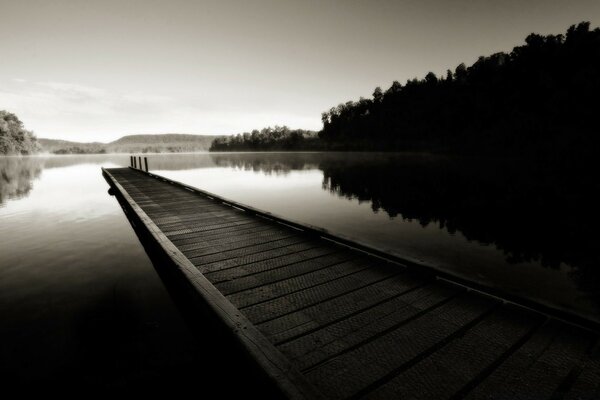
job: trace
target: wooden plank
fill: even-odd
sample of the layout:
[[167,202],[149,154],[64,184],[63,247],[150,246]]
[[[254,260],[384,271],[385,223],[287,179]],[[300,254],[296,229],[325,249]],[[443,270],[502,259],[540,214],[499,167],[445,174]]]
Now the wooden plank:
[[451,340],[463,334],[486,317],[498,302],[468,293],[437,308],[391,331],[386,331],[381,335],[357,348],[331,359],[304,374],[327,398],[338,399],[347,398],[359,392],[401,366],[418,358],[423,354],[446,341]]
[[179,200],[175,201],[171,204],[163,200],[152,198],[148,198],[145,204],[140,205],[144,210],[155,205],[159,205],[163,210],[159,210],[149,209],[154,213],[158,211],[167,212],[176,212],[181,213],[185,210],[196,209],[207,211],[231,210],[233,208],[223,206],[215,203],[200,199],[200,202],[197,196],[193,196],[183,201]]
[[[493,366],[497,360],[511,354],[524,343],[543,320],[539,317],[512,307],[506,306],[501,308],[469,330],[462,336],[456,338],[428,356],[417,361],[413,364],[403,365],[362,390],[358,395],[370,399],[388,399],[400,393],[408,397],[437,398],[450,398],[460,392],[462,388],[473,382],[475,385],[486,377],[486,368]],[[500,398],[514,398],[510,396]]]
[[239,216],[233,215],[227,216],[206,216],[205,218],[188,221],[184,221],[175,223],[165,224],[160,225],[160,228],[165,232],[171,232],[188,229],[194,229],[198,227],[209,226],[231,222],[236,222],[245,219],[240,219]]
[[[132,197],[137,202],[136,198],[143,197],[164,199],[166,202],[170,202],[176,199],[185,198],[190,199],[198,196],[193,193],[189,192],[178,189],[174,189],[170,186],[165,185],[159,190],[153,190],[149,188],[140,187],[139,185],[131,185],[131,188],[125,188]],[[207,201],[204,198],[203,201]]]
[[329,246],[318,246],[305,249],[291,253],[285,253],[266,260],[259,260],[255,262],[242,265],[235,265],[229,268],[223,268],[219,270],[207,271],[206,275],[211,282],[220,283],[237,279],[255,274],[282,268],[302,262],[306,261],[308,262],[318,257],[337,252],[336,248]]
[[166,225],[184,222],[192,222],[197,220],[201,220],[210,218],[230,216],[238,214],[233,211],[225,209],[220,210],[216,211],[208,211],[200,209],[195,209],[195,211],[188,213],[181,214],[179,213],[170,213],[170,215],[162,217],[152,217],[157,225]]
[[255,221],[248,224],[215,230],[211,231],[199,232],[180,236],[176,238],[170,238],[171,241],[178,246],[188,244],[195,243],[199,240],[208,240],[217,239],[223,237],[231,237],[233,234],[249,232],[247,233],[259,232],[267,229],[270,227],[259,221]]
[[[246,307],[239,307],[249,319],[251,321],[256,324],[262,323],[282,316],[289,313],[317,304],[332,298],[341,296],[383,280],[399,273],[390,268],[380,271],[370,268],[345,277],[281,297],[272,300],[266,301]],[[236,299],[232,299],[233,304],[237,306]]]
[[[300,370],[309,370],[329,360],[362,346],[387,332],[390,332],[407,323],[444,304],[457,296],[459,292],[457,288],[437,284],[398,295],[373,304],[366,304],[364,309],[351,310],[347,318],[332,319],[320,327],[314,327],[302,336],[296,335],[293,341],[285,342],[277,347],[293,361]],[[378,285],[373,285],[374,290],[380,289]],[[286,339],[293,336],[287,335],[282,338]],[[262,324],[258,327],[264,332]],[[372,295],[368,291],[365,295]],[[414,331],[415,327],[408,327]],[[317,314],[315,309],[312,314]],[[299,335],[305,332],[300,331]],[[285,334],[285,330],[280,331]]]
[[272,228],[267,226],[260,230],[252,230],[249,232],[242,231],[220,235],[216,237],[207,237],[201,236],[196,239],[196,241],[186,244],[182,244],[178,245],[178,248],[183,251],[206,248],[217,245],[227,246],[231,244],[244,243],[253,243],[257,244],[263,242],[280,238],[285,238],[297,234],[287,230]]
[[191,194],[187,195],[174,195],[167,192],[163,195],[155,194],[141,193],[136,195],[135,192],[132,196],[138,205],[143,208],[148,205],[159,204],[164,207],[167,208],[189,205],[193,203],[197,206],[204,204],[198,202],[195,196]]
[[588,360],[584,363],[580,372],[575,378],[575,380],[564,397],[565,400],[595,400],[600,399],[600,354],[598,354],[597,345],[596,346],[596,350],[589,356]]
[[574,328],[556,321],[552,321],[543,327],[520,349],[510,357],[466,396],[471,399],[484,399],[494,395],[503,398],[526,399],[532,398],[550,399],[563,381],[585,356],[585,351],[590,348],[591,340],[589,335]]
[[229,208],[201,198],[194,194],[190,194],[185,196],[169,196],[147,195],[139,195],[136,201],[143,208],[154,205],[160,205],[166,210],[186,209],[192,207],[197,207],[209,210],[225,209],[229,209]]
[[[159,212],[168,213],[177,212],[181,214],[183,210],[198,209],[206,211],[215,211],[230,210],[230,207],[224,207],[218,204],[197,198],[197,195],[183,202],[179,200],[173,204],[169,204],[159,199],[149,198],[148,199],[145,204],[141,205],[142,209],[147,209],[153,213]],[[160,206],[159,211],[152,208],[153,206]]]
[[238,248],[237,246],[228,250],[224,248],[226,246],[190,250],[183,253],[194,263],[200,265],[209,264],[232,259],[238,259],[258,254],[262,254],[268,251],[284,248],[288,248],[294,245],[299,245],[310,241],[310,238],[298,235],[291,235],[293,236],[269,241],[265,243],[242,243]]
[[[288,342],[295,342],[284,347],[295,357],[313,350],[316,343],[323,345],[340,338],[359,329],[380,316],[390,314],[407,305],[406,301],[416,294],[409,295],[406,293],[416,290],[418,294],[423,291],[417,289],[425,283],[420,279],[400,274],[352,292],[345,296],[332,299],[307,308],[258,325],[259,329],[267,335],[276,345],[283,345]],[[428,285],[424,290],[429,294],[436,291]]]
[[205,213],[208,214],[212,213],[225,212],[230,211],[221,209],[208,210],[197,207],[193,207],[186,209],[177,210],[167,209],[161,207],[157,208],[153,206],[145,206],[143,209],[148,212],[148,214],[151,218],[156,219],[167,217],[174,218],[186,218],[191,216]]
[[[227,208],[215,207],[199,207],[195,201],[190,201],[189,204],[182,204],[170,206],[158,203],[149,203],[143,207],[144,210],[148,210],[149,214],[148,215],[153,218],[168,215],[184,215],[188,213],[194,212],[205,211],[222,211],[223,209],[227,210]],[[156,205],[160,208],[152,207]]]
[[192,228],[196,226],[209,225],[220,222],[235,221],[240,219],[239,214],[231,213],[225,213],[218,215],[210,214],[206,213],[206,214],[197,215],[193,217],[181,218],[177,221],[158,223],[156,224],[165,231],[171,231],[179,229]]
[[147,196],[149,195],[137,196],[138,200],[135,200],[142,209],[147,205],[160,204],[160,206],[166,209],[183,209],[189,207],[197,207],[200,205],[197,200],[195,195],[191,195],[175,197],[171,196],[166,196],[161,198],[161,196]]
[[239,219],[225,222],[206,225],[200,225],[193,228],[179,229],[171,231],[164,231],[165,235],[170,238],[172,237],[176,238],[188,234],[192,233],[210,231],[225,228],[231,227],[235,227],[246,224],[254,222],[253,220],[241,215]]
[[306,241],[299,243],[290,245],[254,254],[245,255],[225,260],[221,260],[209,263],[205,263],[200,258],[199,260],[191,259],[194,264],[203,271],[210,272],[220,271],[226,269],[235,268],[262,261],[266,261],[280,257],[286,256],[321,246],[321,243],[314,241]]
[[347,261],[357,256],[353,253],[345,251],[336,251],[336,252],[308,260],[289,265],[289,268],[281,268],[260,272],[235,279],[215,284],[221,292],[227,295],[259,287],[264,285],[282,281],[294,277],[318,270]]
[[278,298],[332,281],[348,276],[367,269],[371,267],[369,259],[355,260],[347,261],[325,268],[303,274],[283,280],[267,284],[254,288],[228,295],[226,297],[239,307],[248,307],[254,304],[260,303]]

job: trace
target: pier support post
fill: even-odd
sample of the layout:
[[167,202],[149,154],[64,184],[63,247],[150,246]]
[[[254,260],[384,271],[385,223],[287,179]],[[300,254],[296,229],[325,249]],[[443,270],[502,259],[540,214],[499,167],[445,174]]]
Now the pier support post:
[[145,167],[146,172],[150,172],[148,170],[148,162],[147,157],[144,157]]

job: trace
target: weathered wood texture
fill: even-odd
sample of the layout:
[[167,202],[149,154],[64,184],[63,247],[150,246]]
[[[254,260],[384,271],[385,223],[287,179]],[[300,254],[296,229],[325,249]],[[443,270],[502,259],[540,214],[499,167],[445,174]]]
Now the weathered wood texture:
[[416,398],[525,399],[598,398],[600,391],[597,333],[459,285],[438,279],[430,273],[421,274],[404,266],[322,238],[310,231],[305,232],[256,215],[251,209],[241,210],[207,193],[129,168],[106,169],[106,177],[112,187],[123,191],[145,217],[151,228],[159,232],[169,253],[193,267],[212,295],[205,300],[215,302],[250,325],[254,341],[267,348],[264,353],[276,359],[291,376],[284,385],[295,384],[306,387],[298,391],[285,391],[290,397],[361,398]]

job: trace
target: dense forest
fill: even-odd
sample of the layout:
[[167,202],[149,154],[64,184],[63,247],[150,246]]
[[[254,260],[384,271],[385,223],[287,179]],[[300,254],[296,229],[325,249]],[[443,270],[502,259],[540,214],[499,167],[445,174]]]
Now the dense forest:
[[39,149],[39,145],[36,138],[31,131],[26,130],[23,124],[16,115],[0,109],[0,155],[23,154],[31,154],[37,152]]
[[374,91],[373,98],[343,103],[322,114],[323,127],[317,136],[305,131],[292,131],[286,128],[268,128],[214,141],[211,150],[371,150],[394,151],[429,151],[462,154],[490,154],[504,156],[578,157],[585,154],[594,156],[599,143],[600,120],[594,116],[600,105],[598,94],[600,84],[600,29],[591,30],[588,21],[569,27],[565,35],[548,35],[530,34],[525,40],[525,44],[514,48],[510,53],[497,53],[487,57],[481,57],[470,67],[461,64],[440,78],[430,71],[422,80],[412,79],[403,84],[396,81],[385,91],[378,87]]
[[525,44],[514,48],[509,54],[497,53],[487,57],[480,57],[470,68],[461,63],[454,71],[448,70],[446,76],[440,78],[430,72],[421,80],[410,80],[403,85],[396,81],[386,91],[376,88],[372,98],[342,104],[322,114],[323,128],[319,136],[327,149],[360,150],[437,150],[458,153],[489,153],[501,155],[539,155],[564,157],[566,151],[577,155],[588,152],[593,156],[598,144],[600,121],[597,117],[600,83],[600,29],[591,30],[588,21],[569,27],[565,35],[548,35],[530,34],[525,40]]
[[106,148],[108,152],[136,152],[149,153],[172,152],[186,152],[207,151],[214,140],[222,136],[216,135],[173,134],[128,135],[107,144]]
[[293,130],[285,126],[266,127],[259,131],[255,130],[232,136],[218,138],[213,141],[209,151],[261,151],[284,150],[296,150],[300,149],[307,150],[316,150],[321,149],[321,144],[317,136],[317,132],[297,129]]
[[60,154],[93,154],[106,153],[105,144],[97,142],[89,143],[83,143],[63,140],[39,138],[38,141],[41,147],[41,151],[49,153]]

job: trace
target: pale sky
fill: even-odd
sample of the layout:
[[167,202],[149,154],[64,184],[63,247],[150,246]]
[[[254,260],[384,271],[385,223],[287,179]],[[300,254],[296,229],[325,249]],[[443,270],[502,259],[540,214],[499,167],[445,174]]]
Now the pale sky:
[[394,81],[422,77],[429,71],[441,74],[462,62],[470,65],[478,56],[509,50],[521,44],[528,33],[564,33],[569,25],[586,20],[596,27],[600,20],[600,0],[339,0],[265,1],[109,0],[86,1],[52,0],[0,0],[0,108],[16,113],[37,136],[78,141],[110,141],[127,134],[152,133],[183,133],[218,134],[237,133],[271,125],[287,125],[293,128],[321,129],[320,113],[342,102],[370,96],[377,85],[385,89]]

